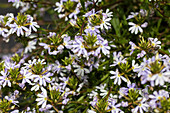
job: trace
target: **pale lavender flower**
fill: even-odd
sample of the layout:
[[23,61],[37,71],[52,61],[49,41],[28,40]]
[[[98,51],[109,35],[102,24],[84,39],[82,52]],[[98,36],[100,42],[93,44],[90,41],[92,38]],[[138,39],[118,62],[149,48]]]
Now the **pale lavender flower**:
[[147,11],[143,9],[140,9],[139,13],[144,17],[148,16],[147,15]]
[[127,102],[122,101],[121,104],[122,107],[128,107],[128,102],[126,101]]
[[35,77],[34,81],[36,84],[39,80],[39,83],[42,87],[42,85],[45,86],[46,86],[46,82],[50,83],[51,81],[52,80],[48,77],[52,76],[52,73],[48,72],[46,73],[45,73],[41,75],[34,75]]
[[66,105],[70,99],[68,98],[64,98],[62,102],[62,104]]
[[96,13],[95,14],[95,9],[92,9],[92,10],[88,12],[83,16],[88,17],[92,15],[95,15]]
[[144,75],[150,73],[150,69],[147,67],[147,63],[146,62],[142,62],[140,66],[134,68],[133,71],[138,73],[138,77],[141,77],[139,76]]
[[97,29],[101,27],[99,26],[92,26],[88,25],[86,29],[84,30],[86,33],[86,34],[90,33],[92,36],[92,34],[96,35],[101,32]]
[[21,0],[8,0],[8,2],[19,2]]
[[133,18],[139,14],[138,12],[129,12],[132,14],[127,16],[129,17],[125,20],[127,20]]
[[113,52],[113,60],[114,60],[112,65],[109,66],[115,66],[120,64],[121,63],[126,63],[126,58],[123,58],[123,56],[121,52],[116,53],[118,52]]
[[64,36],[63,40],[63,44],[67,49],[71,49],[72,47],[71,43],[72,44],[71,38],[70,40],[70,36],[66,36],[68,35]]
[[137,59],[138,59],[144,56],[146,53],[143,49],[140,54],[139,52],[137,55]]
[[62,65],[58,62],[60,61],[55,61],[56,64],[54,65],[53,70],[53,71],[59,73],[62,69]]
[[20,66],[20,64],[16,64],[16,62],[10,61],[11,60],[6,57],[8,59],[5,59],[5,61],[4,65],[6,69],[13,69],[21,67]]
[[87,113],[97,113],[95,111],[91,110],[90,111],[88,108]]
[[98,100],[97,96],[92,99],[94,100],[89,103],[94,107],[95,107],[98,101]]
[[84,45],[80,39],[76,39],[78,40],[75,40],[75,44],[74,42],[72,46],[74,48],[72,50],[75,54],[76,52],[78,57],[79,56],[82,54],[87,57],[87,51],[84,46]]
[[96,55],[100,54],[100,49],[104,55],[110,54],[110,53],[109,49],[110,51],[110,46],[108,46],[108,41],[106,40],[102,41],[100,41],[98,42],[100,46],[96,49],[95,53]]
[[38,84],[32,84],[34,85],[31,89],[32,92],[34,90],[37,91],[43,86],[39,86],[41,85],[37,83]]
[[39,45],[44,47],[44,49],[48,50],[49,55],[50,54],[51,48],[49,47],[51,46],[45,43],[39,43]]
[[100,84],[100,86],[95,86],[97,87],[95,88],[100,90],[100,96],[105,97],[108,93],[109,92],[105,89],[106,85],[107,84]]
[[119,95],[120,93],[119,98],[120,98],[124,96],[128,95],[128,88],[123,87],[119,89]]
[[40,111],[46,113],[54,113],[55,111],[54,110],[50,110],[52,107],[52,105],[48,104],[43,108],[39,108]]
[[28,60],[28,63],[24,63],[24,64],[27,69],[31,68],[35,63],[36,65],[37,59],[32,60],[34,61]]
[[11,111],[11,113],[19,113],[19,110],[13,110],[15,111]]
[[65,78],[67,77],[59,77],[60,80],[64,82],[60,83],[60,86],[63,88],[61,89],[65,89],[66,86],[68,82],[69,78],[70,77]]
[[142,28],[146,28],[148,26],[148,22],[144,22],[141,26]]
[[26,82],[30,84],[31,86],[32,84],[33,83],[29,80],[31,79],[32,80],[33,78],[32,73],[28,72],[28,70],[23,68],[22,69],[20,72],[22,74],[23,74],[22,84],[25,84]]
[[111,113],[117,113],[122,112],[122,110],[118,108],[121,106],[121,103],[116,104],[116,101],[114,99],[110,98],[109,98],[108,103],[109,101],[109,105],[107,109],[111,109]]
[[131,49],[128,50],[132,51],[130,53],[131,56],[132,54],[136,48],[137,46],[131,41],[128,43],[131,45]]

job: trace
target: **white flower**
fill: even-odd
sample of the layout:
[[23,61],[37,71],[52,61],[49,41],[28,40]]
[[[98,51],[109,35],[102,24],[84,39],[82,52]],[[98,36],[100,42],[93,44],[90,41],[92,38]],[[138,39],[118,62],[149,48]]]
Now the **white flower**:
[[[27,32],[30,30],[24,26],[18,25],[15,23],[14,24],[10,24],[11,30],[10,28],[10,33],[12,33],[16,32],[17,36],[18,36],[22,35],[23,37],[24,33],[25,30]],[[24,31],[23,31],[23,30],[24,30]]]
[[115,79],[114,82],[114,84],[118,83],[119,86],[121,83],[121,79],[125,82],[127,82],[127,79],[121,75],[120,74],[117,68],[116,71],[111,71],[109,72],[115,76],[111,76],[110,79]]
[[45,108],[47,103],[47,93],[46,89],[45,89],[42,87],[41,86],[42,93],[37,95],[39,97],[35,100],[38,101],[37,105],[42,105],[41,108]]
[[28,72],[28,70],[23,68],[23,70],[21,70],[21,74],[23,74],[23,77],[22,84],[25,84],[26,82],[32,85],[31,81],[29,80],[32,79],[33,79],[32,73]]
[[40,88],[40,84],[38,84],[34,85],[31,89],[31,91],[35,91],[33,90],[38,91]]
[[53,9],[56,11],[57,9],[58,13],[59,13],[64,11],[65,10],[61,8],[63,8],[63,1],[61,0],[59,4],[59,2],[56,2],[56,4],[57,8]]
[[5,71],[1,71],[0,74],[4,76],[0,76],[0,85],[4,84],[3,85],[4,88],[7,84],[10,88],[11,87],[11,83],[9,79],[8,80],[8,75],[7,71],[3,72]]
[[159,83],[162,87],[165,83],[165,81],[166,83],[168,79],[167,75],[170,75],[170,72],[164,72],[166,73],[161,73],[153,75],[151,79],[152,80],[156,81],[155,82],[155,85],[159,85]]
[[78,65],[73,65],[73,67],[78,68],[73,71],[78,75],[83,76],[84,76],[84,73],[90,73],[90,71],[86,68],[84,68]]
[[106,13],[102,13],[104,18],[110,17],[114,16],[111,14],[114,12],[109,12],[109,8],[108,10],[107,8]]
[[[143,99],[139,104],[139,105],[135,107],[135,108],[131,110],[133,113],[138,113],[138,109],[140,112],[140,113],[144,113],[143,110],[147,112],[149,107],[149,106],[146,102],[145,103],[146,99]],[[138,100],[139,100],[139,99],[138,98]]]
[[102,23],[100,25],[101,29],[105,29],[103,28],[109,29],[111,25],[109,22],[110,22],[111,18],[104,18],[103,16]]
[[24,53],[32,52],[32,49],[36,49],[36,45],[35,47],[36,43],[36,41],[32,40],[34,41],[29,41],[27,47],[25,49]]
[[37,31],[36,27],[37,28],[41,28],[40,27],[37,23],[38,22],[33,22],[33,18],[31,16],[30,26],[29,27],[29,31],[32,32],[32,28],[36,33]]
[[134,33],[134,31],[136,35],[137,34],[139,30],[142,34],[143,30],[139,25],[138,25],[132,22],[127,23],[133,27],[128,28],[130,29],[128,30],[132,32],[130,33]]

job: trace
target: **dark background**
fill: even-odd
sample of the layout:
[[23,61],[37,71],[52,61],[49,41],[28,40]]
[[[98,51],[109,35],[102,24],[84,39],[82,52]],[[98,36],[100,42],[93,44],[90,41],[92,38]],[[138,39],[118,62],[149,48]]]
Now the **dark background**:
[[[3,42],[3,38],[0,34],[0,58],[2,58],[2,56],[11,54],[16,52],[18,49],[19,48],[21,47],[21,44],[15,42],[15,38],[14,37],[10,37],[10,39],[8,43],[7,44],[4,40]],[[8,0],[0,0],[0,15],[6,15],[8,13],[14,13],[15,17],[17,14],[18,10],[12,6],[12,3],[8,3]]]

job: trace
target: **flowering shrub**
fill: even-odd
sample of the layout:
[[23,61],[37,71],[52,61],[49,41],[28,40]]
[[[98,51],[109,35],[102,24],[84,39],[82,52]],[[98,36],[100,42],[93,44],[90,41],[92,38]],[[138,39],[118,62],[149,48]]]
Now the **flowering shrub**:
[[[168,0],[79,0],[7,0],[21,11],[16,15],[9,13],[5,15],[0,15],[0,34],[7,43],[11,36],[15,36],[17,41],[23,44],[23,48],[19,49],[14,55],[4,57],[0,64],[0,91],[1,95],[0,104],[0,112],[21,113],[38,113],[42,112],[49,113],[57,112],[62,113],[104,113],[108,112],[115,113],[138,113],[149,112],[168,113],[170,108],[169,88],[170,84],[170,49],[169,47],[170,15],[169,11],[170,9]],[[44,15],[47,15],[49,19],[47,20]]]

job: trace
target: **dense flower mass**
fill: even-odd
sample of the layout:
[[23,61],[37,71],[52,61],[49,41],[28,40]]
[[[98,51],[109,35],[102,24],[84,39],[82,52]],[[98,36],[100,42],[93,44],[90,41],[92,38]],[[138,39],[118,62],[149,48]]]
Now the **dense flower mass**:
[[[0,91],[1,95],[0,104],[0,112],[5,113],[37,113],[41,112],[46,113],[125,113],[142,113],[146,112],[151,113],[170,113],[170,103],[169,93],[170,81],[170,66],[169,29],[170,24],[169,20],[170,14],[168,13],[169,7],[167,0],[128,0],[124,1],[120,0],[60,0],[56,1],[38,0],[9,0],[7,1],[20,11],[17,15],[10,13],[4,15],[0,15],[0,34],[6,43],[13,37],[24,46],[13,55],[4,56],[0,64]],[[48,15],[47,20],[45,15]]]

